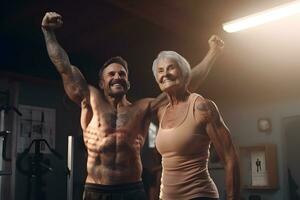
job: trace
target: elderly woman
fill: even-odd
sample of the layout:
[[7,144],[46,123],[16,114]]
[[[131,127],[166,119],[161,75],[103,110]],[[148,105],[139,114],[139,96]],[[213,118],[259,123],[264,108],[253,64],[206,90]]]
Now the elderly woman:
[[162,171],[160,199],[165,200],[186,200],[190,199],[197,200],[203,200],[218,199],[219,195],[216,186],[210,176],[208,170],[208,161],[210,144],[213,144],[219,156],[224,163],[225,171],[226,190],[227,200],[235,200],[239,199],[239,171],[237,155],[228,130],[224,123],[216,106],[213,102],[197,94],[189,92],[187,88],[190,78],[190,66],[186,59],[177,53],[172,51],[162,51],[154,61],[152,69],[157,82],[161,90],[167,94],[170,104],[159,110],[158,115],[160,123],[156,143],[157,148],[162,156]]

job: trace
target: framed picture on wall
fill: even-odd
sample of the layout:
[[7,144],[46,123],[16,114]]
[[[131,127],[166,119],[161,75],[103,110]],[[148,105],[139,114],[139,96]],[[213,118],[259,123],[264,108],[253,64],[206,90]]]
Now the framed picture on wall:
[[209,152],[210,152],[209,161],[208,165],[209,169],[223,169],[224,167],[221,161],[221,160],[218,155],[213,145],[211,144]]
[[266,171],[266,166],[265,151],[255,151],[251,152],[251,164],[252,186],[267,186],[268,184],[268,177]]
[[241,174],[241,184],[242,188],[247,189],[278,189],[278,182],[277,159],[277,150],[275,144],[258,144],[251,146],[240,146],[239,149],[240,168]]
[[[43,107],[39,107],[28,105],[19,105],[19,109],[22,114],[18,119],[18,133],[17,148],[17,152],[21,153],[27,148],[28,148],[32,141],[36,139],[45,139],[49,144],[53,148],[55,148],[55,125],[56,113],[55,109],[47,108]],[[41,147],[41,152],[46,153],[50,153],[49,149],[42,142]]]

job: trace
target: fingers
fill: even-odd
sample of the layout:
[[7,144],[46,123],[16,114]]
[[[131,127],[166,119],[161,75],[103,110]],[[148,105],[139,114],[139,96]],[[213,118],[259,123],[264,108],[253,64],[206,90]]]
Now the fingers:
[[59,14],[55,12],[48,12],[47,14],[53,18],[61,18],[63,17]]
[[54,22],[55,21],[60,22],[58,21],[62,21],[62,16],[59,14],[55,12],[48,12],[47,14],[49,19]]
[[224,42],[220,37],[216,35],[212,35],[209,40],[209,43],[213,43],[218,46],[223,47],[224,46]]
[[214,41],[218,44],[217,45],[222,47],[223,45],[224,47],[224,41],[222,39],[218,38]]
[[47,20],[53,23],[53,22],[57,22],[62,23],[62,16],[59,14],[55,12],[47,12],[45,15],[43,20]]
[[62,23],[63,25],[62,17],[61,15],[55,12],[47,12],[44,17],[42,21],[42,27],[50,29],[55,29],[61,27]]

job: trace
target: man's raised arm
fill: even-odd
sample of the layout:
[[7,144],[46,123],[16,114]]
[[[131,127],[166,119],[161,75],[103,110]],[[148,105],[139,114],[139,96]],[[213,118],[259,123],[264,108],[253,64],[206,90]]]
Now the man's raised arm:
[[191,80],[188,86],[189,90],[193,92],[197,91],[203,83],[204,81],[207,77],[214,63],[218,56],[222,51],[224,47],[224,43],[218,36],[214,35],[212,35],[208,41],[209,45],[209,50],[208,52],[202,61],[193,68],[191,74]]
[[65,90],[70,99],[80,105],[83,99],[86,99],[89,95],[89,90],[86,81],[81,73],[78,68],[70,64],[69,58],[67,54],[64,50],[58,43],[54,34],[54,30],[62,26],[63,23],[61,15],[54,12],[47,12],[44,17],[42,21],[42,29],[44,36],[47,48],[48,54],[52,62],[62,77]]

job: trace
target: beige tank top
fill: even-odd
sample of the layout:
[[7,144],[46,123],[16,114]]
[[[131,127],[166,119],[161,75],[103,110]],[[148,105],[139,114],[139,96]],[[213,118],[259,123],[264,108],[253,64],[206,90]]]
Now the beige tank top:
[[[188,97],[188,108],[186,113],[182,113],[185,115],[183,122],[176,127],[168,129],[162,128],[160,122],[158,133],[156,139],[156,146],[162,157],[162,172],[160,194],[160,199],[167,200],[186,200],[198,197],[202,197],[219,198],[219,195],[216,186],[210,176],[208,170],[208,163],[210,139],[206,133],[199,130],[199,126],[194,117],[194,107],[196,99],[201,96],[193,93]],[[169,105],[167,105],[164,111],[161,120],[164,117],[166,109]]]

